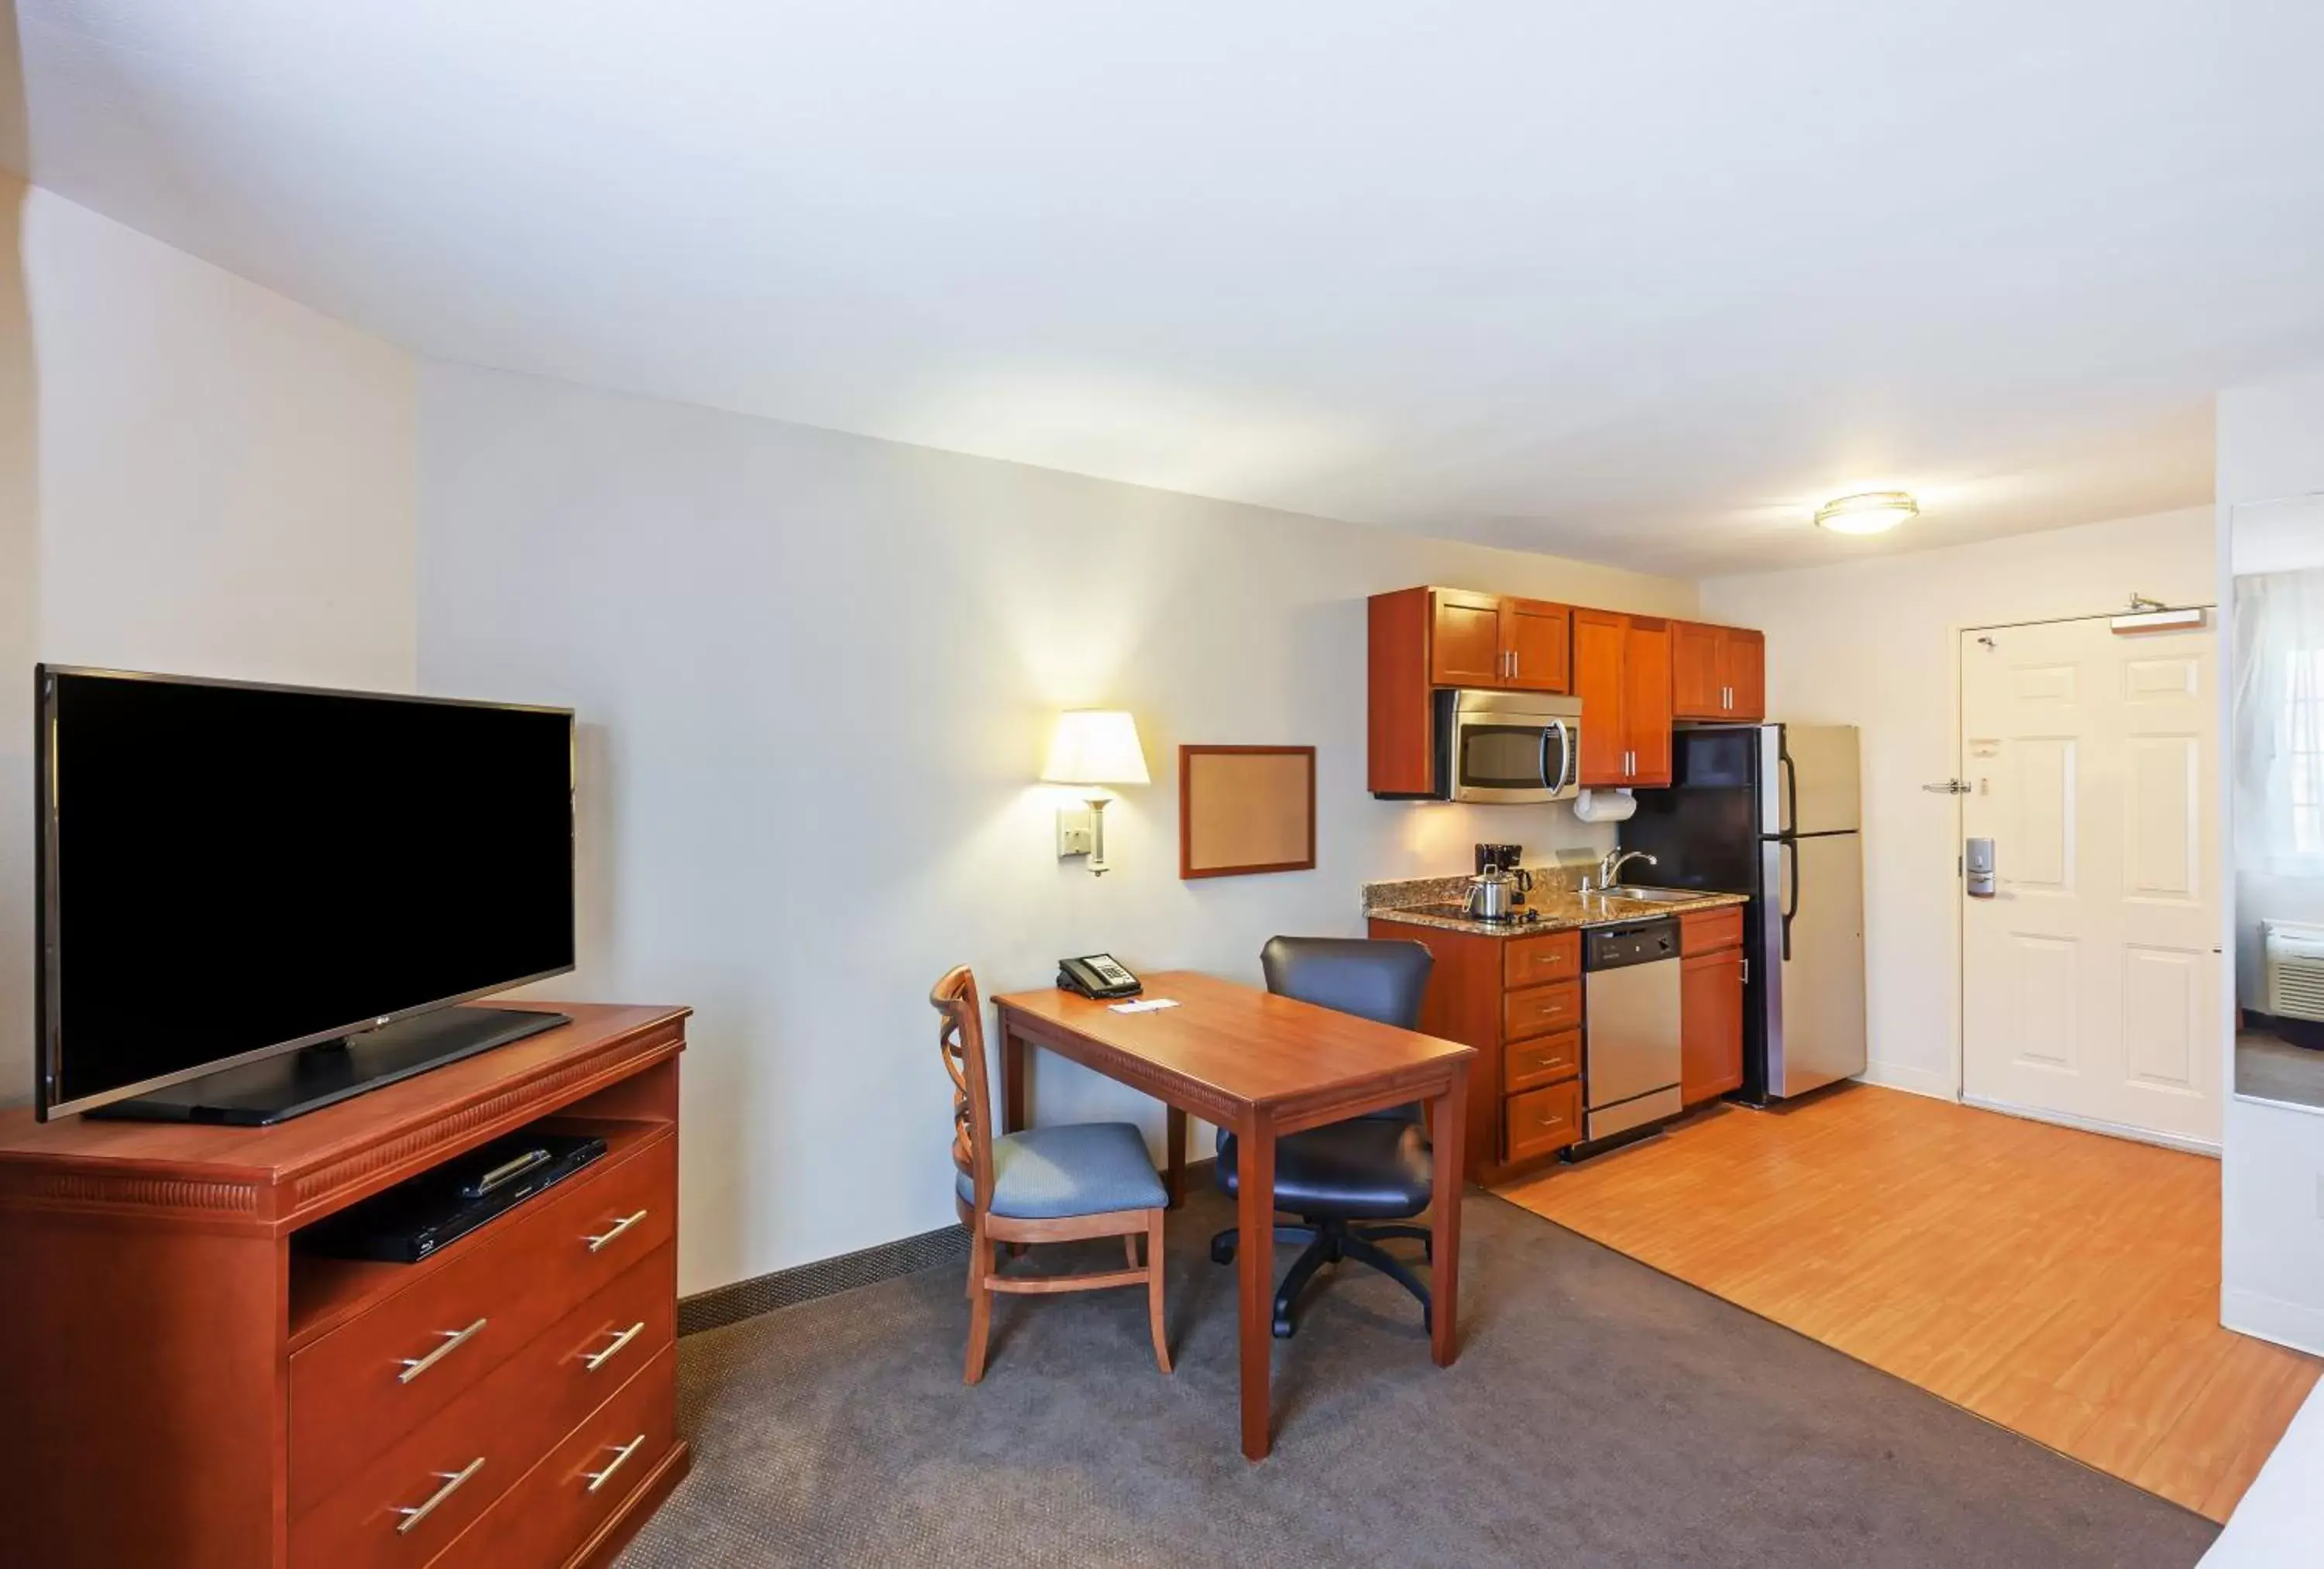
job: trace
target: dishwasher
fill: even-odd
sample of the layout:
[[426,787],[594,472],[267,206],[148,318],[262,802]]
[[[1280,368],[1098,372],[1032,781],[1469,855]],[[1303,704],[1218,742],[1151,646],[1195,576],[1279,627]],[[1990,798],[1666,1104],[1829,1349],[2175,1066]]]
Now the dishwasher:
[[1585,930],[1583,936],[1585,1039],[1583,1144],[1595,1143],[1677,1115],[1681,1110],[1681,973],[1678,922],[1666,916]]

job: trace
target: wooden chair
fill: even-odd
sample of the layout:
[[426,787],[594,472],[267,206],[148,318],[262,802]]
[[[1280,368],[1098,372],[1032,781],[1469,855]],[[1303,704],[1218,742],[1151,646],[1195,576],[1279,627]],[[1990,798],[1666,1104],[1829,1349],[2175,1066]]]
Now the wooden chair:
[[[964,1381],[975,1385],[984,1372],[993,1293],[1045,1294],[1144,1284],[1148,1289],[1152,1344],[1161,1372],[1172,1371],[1164,1329],[1163,1287],[1165,1190],[1139,1130],[1127,1123],[1065,1124],[993,1137],[979,992],[969,968],[956,966],[937,983],[929,998],[941,1015],[938,1048],[954,1086],[955,1199],[962,1222],[972,1230],[967,1289],[973,1305]],[[1074,1241],[1121,1235],[1128,1269],[1061,1276],[1002,1276],[996,1264],[995,1244]],[[1147,1237],[1145,1263],[1139,1265],[1139,1234]]]

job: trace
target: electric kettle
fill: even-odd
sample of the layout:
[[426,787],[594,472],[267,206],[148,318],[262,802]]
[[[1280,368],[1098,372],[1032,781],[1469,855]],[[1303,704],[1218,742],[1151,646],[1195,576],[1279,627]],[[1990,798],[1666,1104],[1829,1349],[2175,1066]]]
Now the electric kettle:
[[1487,921],[1508,921],[1515,918],[1517,900],[1531,888],[1531,875],[1522,871],[1506,871],[1490,864],[1468,880],[1468,891],[1464,904],[1465,913],[1471,918]]

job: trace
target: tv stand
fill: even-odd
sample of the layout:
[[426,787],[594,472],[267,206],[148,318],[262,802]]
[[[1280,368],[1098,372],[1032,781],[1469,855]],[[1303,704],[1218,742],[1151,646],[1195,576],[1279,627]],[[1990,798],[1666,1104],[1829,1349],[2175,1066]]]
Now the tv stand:
[[[51,1569],[417,1569],[423,1564],[515,1569],[603,1569],[686,1473],[689,1451],[676,1429],[676,1213],[683,1008],[558,1004],[573,1023],[271,1128],[70,1118],[39,1124],[28,1106],[0,1110],[0,1563]],[[607,1151],[583,1169],[415,1264],[346,1259],[298,1245],[304,1228],[521,1127],[602,1138]]]
[[399,1080],[571,1023],[566,1014],[525,1009],[459,1006],[444,1008],[272,1058],[202,1076],[152,1094],[100,1107],[84,1115],[106,1119],[266,1126],[294,1118]]

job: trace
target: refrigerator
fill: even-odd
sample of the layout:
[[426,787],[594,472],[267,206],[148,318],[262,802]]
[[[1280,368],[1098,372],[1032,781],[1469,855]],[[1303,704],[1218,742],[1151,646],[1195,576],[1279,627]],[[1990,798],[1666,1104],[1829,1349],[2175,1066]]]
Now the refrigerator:
[[1745,1095],[1764,1105],[1861,1073],[1866,1065],[1862,857],[1860,840],[1858,733],[1855,727],[1764,724],[1699,726],[1676,731],[1671,787],[1636,790],[1637,812],[1618,828],[1619,845],[1656,858],[1652,870],[1633,867],[1637,881],[1672,887],[1745,894]]

